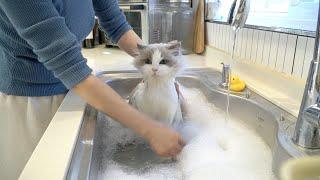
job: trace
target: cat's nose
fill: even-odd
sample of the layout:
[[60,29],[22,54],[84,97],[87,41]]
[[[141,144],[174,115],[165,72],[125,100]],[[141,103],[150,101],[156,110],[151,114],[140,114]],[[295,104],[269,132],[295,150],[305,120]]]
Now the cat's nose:
[[158,68],[152,68],[153,73],[154,72],[157,72],[158,70]]

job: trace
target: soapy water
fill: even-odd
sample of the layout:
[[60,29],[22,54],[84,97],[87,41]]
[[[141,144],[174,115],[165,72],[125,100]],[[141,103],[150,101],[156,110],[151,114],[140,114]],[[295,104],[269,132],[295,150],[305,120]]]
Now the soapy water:
[[[116,122],[109,121],[105,143],[107,143],[102,161],[104,162],[101,167],[98,179],[119,180],[179,180],[184,179],[189,180],[204,180],[209,179],[216,180],[269,180],[276,179],[272,171],[272,156],[271,151],[267,144],[252,130],[244,124],[231,117],[226,126],[225,121],[225,113],[217,108],[206,100],[205,96],[198,90],[182,88],[181,89],[187,104],[187,112],[185,118],[185,123],[177,129],[188,143],[176,159],[161,158],[155,155],[131,130],[124,128]],[[136,142],[130,145],[132,141]],[[105,118],[101,115],[100,118]]]

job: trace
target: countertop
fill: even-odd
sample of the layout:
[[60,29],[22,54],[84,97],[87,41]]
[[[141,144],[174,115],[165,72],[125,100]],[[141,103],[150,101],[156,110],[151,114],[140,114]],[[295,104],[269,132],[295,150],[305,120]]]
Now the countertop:
[[[104,48],[104,46],[99,46],[99,47],[91,49],[83,49],[83,53],[84,55],[88,60],[88,65],[93,69],[95,73],[100,71],[117,70],[131,70],[135,69],[132,64],[133,57],[130,56],[117,48]],[[187,62],[187,66],[192,67],[205,67],[206,65],[204,56],[194,55],[196,54],[185,55]]]
[[[85,102],[72,92],[70,91],[66,96],[60,107],[48,127],[24,169],[20,177],[21,180],[61,180],[65,178],[79,130],[81,126],[83,112],[85,107]],[[297,116],[304,86],[304,80],[293,79],[266,69],[252,65],[239,62],[233,63],[233,72],[245,80],[249,88],[250,88],[270,101],[284,109],[293,115]],[[104,46],[99,46],[92,49],[83,49],[83,54],[88,60],[88,64],[96,73],[100,71],[128,70],[135,69],[132,65],[132,58],[120,50],[115,48],[104,48]],[[212,47],[207,47],[207,52],[203,55],[197,55],[193,54],[185,56],[187,67],[211,67],[217,69],[221,69],[220,62],[230,62],[230,57],[223,52],[217,50]],[[287,87],[290,91],[284,91]]]

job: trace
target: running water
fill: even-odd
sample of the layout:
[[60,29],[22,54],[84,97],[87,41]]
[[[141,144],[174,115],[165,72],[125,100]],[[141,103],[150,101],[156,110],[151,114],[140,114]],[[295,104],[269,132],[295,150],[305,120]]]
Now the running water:
[[99,114],[99,121],[103,122],[110,121],[106,123],[104,139],[102,162],[98,178],[102,180],[166,180],[203,180],[208,179],[231,180],[270,180],[275,179],[272,170],[272,156],[270,148],[265,143],[252,129],[233,117],[229,120],[227,128],[225,125],[225,113],[207,101],[206,97],[198,89],[188,89],[181,87],[181,90],[187,102],[187,112],[184,125],[178,129],[187,143],[183,150],[176,160],[165,158],[159,158],[146,146],[124,146],[125,150],[119,149],[119,144],[126,144],[136,138],[130,131],[105,118],[104,114]]
[[230,117],[229,113],[230,101],[230,87],[231,77],[232,73],[231,73],[234,62],[235,46],[237,35],[238,29],[234,29],[232,26],[232,36],[233,34],[232,38],[233,36],[232,46],[231,59],[229,75],[228,77],[230,78],[227,85],[227,99],[226,114],[225,121],[227,126]]

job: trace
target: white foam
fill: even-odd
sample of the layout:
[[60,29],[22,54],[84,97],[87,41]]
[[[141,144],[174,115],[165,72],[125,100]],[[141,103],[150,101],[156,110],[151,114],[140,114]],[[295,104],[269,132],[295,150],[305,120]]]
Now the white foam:
[[180,173],[176,173],[177,169],[176,165],[173,164],[169,165],[160,165],[151,169],[148,171],[141,173],[133,173],[129,171],[124,170],[121,166],[118,165],[114,162],[109,162],[108,164],[108,168],[107,168],[102,175],[101,173],[98,179],[115,180],[173,180],[182,179],[182,174]]
[[[105,164],[102,169],[99,179],[123,179],[136,180],[153,179],[157,180],[168,179],[172,180],[181,179],[210,179],[229,180],[233,179],[242,180],[268,180],[275,179],[271,169],[272,161],[272,156],[270,148],[267,145],[256,133],[245,125],[235,119],[229,119],[227,126],[225,123],[225,116],[224,112],[218,109],[208,102],[202,93],[196,90],[183,88],[183,93],[187,103],[187,114],[186,123],[179,130],[182,135],[188,142],[182,152],[178,157],[177,163],[165,164],[157,164],[142,172],[128,170],[110,159],[110,157],[104,159]],[[107,135],[111,136],[109,140],[120,142],[128,142],[130,133],[125,133],[121,132],[120,127]]]

